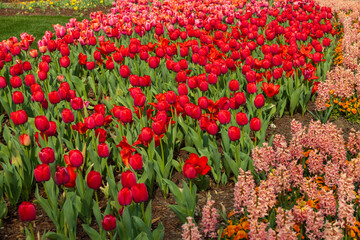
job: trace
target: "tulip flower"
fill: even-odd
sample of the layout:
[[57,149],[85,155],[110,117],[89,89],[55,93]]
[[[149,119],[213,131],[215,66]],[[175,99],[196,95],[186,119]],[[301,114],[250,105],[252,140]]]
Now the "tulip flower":
[[128,66],[127,65],[123,65],[121,66],[119,71],[122,78],[126,78],[130,76],[130,70]]
[[128,170],[124,172],[121,175],[121,182],[122,186],[126,188],[130,188],[134,185],[136,184],[136,177],[135,173],[130,170]]
[[250,129],[253,131],[259,131],[261,128],[261,120],[259,118],[255,117],[251,119],[250,122]]
[[102,224],[102,228],[106,231],[111,231],[115,229],[116,227],[116,220],[115,216],[111,215],[106,215],[101,223]]
[[87,178],[87,183],[88,187],[95,190],[99,189],[102,184],[102,179],[100,173],[93,170],[92,170],[88,173]]
[[140,184],[135,184],[135,185],[131,187],[131,191],[132,197],[135,203],[146,202],[144,201],[148,200],[148,192],[146,187],[144,183],[138,183]]
[[214,122],[209,122],[206,127],[206,131],[211,135],[216,135],[218,131],[218,125]]
[[69,183],[70,179],[70,175],[67,169],[67,168],[58,166],[57,169],[57,171],[55,173],[54,180],[55,182],[58,186]]
[[125,187],[121,189],[118,194],[118,201],[121,206],[125,206],[130,205],[133,199],[132,193],[129,188],[128,188]]
[[37,165],[37,166],[34,170],[34,176],[37,182],[49,181],[48,180],[50,179],[51,175],[51,173],[49,165],[45,164],[39,164],[41,165]]
[[96,123],[94,118],[92,116],[88,116],[90,117],[86,117],[84,120],[84,123],[88,130],[89,129],[94,129],[96,127]]
[[25,222],[30,221],[31,221],[35,220],[36,216],[36,211],[35,207],[32,203],[28,202],[22,202],[19,206],[18,212],[19,214],[20,220]]
[[235,141],[239,140],[241,135],[240,134],[240,129],[238,127],[232,126],[231,126],[228,131],[228,135],[231,141]]
[[153,133],[152,129],[148,127],[144,127],[141,131],[140,135],[141,135],[143,141],[147,142],[151,142],[151,141],[153,138]]
[[192,179],[196,177],[197,176],[197,172],[196,171],[195,166],[194,164],[186,163],[185,163],[183,167],[183,173],[186,178]]
[[236,119],[237,123],[241,126],[243,126],[247,124],[248,124],[248,118],[246,114],[242,112],[240,112],[236,114]]
[[152,126],[153,131],[156,135],[160,136],[160,135],[165,133],[166,131],[165,127],[165,123],[163,121],[159,120],[154,122],[153,121]]
[[100,158],[107,158],[109,155],[109,148],[107,144],[105,143],[100,143],[97,147],[97,151]]
[[275,85],[272,83],[269,84],[265,82],[263,82],[261,89],[265,92],[268,98],[270,98],[278,94],[279,93],[280,85]]
[[45,164],[53,163],[55,161],[55,157],[54,150],[52,149],[53,148],[48,147],[41,149],[41,151],[39,153],[39,157],[42,163]]
[[265,102],[265,99],[263,95],[262,94],[258,94],[255,98],[254,100],[254,104],[256,108],[260,108],[264,106]]
[[29,136],[28,135],[24,133],[25,134],[20,135],[19,137],[19,141],[21,145],[25,146],[29,146],[31,144],[31,140]]
[[72,166],[76,167],[80,167],[83,163],[84,158],[82,152],[79,150],[70,150],[69,155],[70,162]]
[[24,98],[23,93],[19,91],[15,91],[14,93],[13,91],[12,98],[15,104],[20,104],[24,102]]
[[218,119],[221,124],[228,124],[230,122],[231,118],[231,112],[226,110],[220,110],[218,114]]
[[16,125],[20,125],[24,124],[28,121],[28,117],[25,111],[23,110],[19,110],[15,112],[11,112],[10,114],[10,118],[13,122]]
[[49,100],[51,104],[56,104],[60,102],[61,100],[60,96],[58,92],[59,91],[53,91],[49,93],[48,96]]
[[69,109],[63,109],[61,116],[62,116],[62,120],[66,123],[70,123],[74,121],[74,116],[73,112]]
[[76,179],[77,175],[76,168],[72,166],[67,166],[66,168],[69,174],[69,182],[63,185],[66,187],[69,188],[74,188],[76,185]]
[[71,99],[70,102],[71,107],[75,110],[78,110],[83,109],[84,106],[82,98],[78,97],[75,97]]
[[50,125],[49,124],[48,118],[47,120],[46,116],[39,116],[35,117],[35,125],[38,130],[42,132],[43,132],[49,129]]
[[15,76],[10,79],[10,83],[13,89],[14,88],[18,88],[22,86],[22,81],[20,77],[16,76]]
[[141,154],[137,153],[133,155],[132,155],[129,160],[129,163],[131,167],[135,170],[141,170],[143,167],[143,160]]
[[45,131],[45,135],[48,137],[51,136],[55,136],[55,135],[57,131],[57,127],[55,122],[54,121],[50,121],[49,124],[49,129]]
[[70,58],[67,56],[63,56],[65,57],[61,57],[59,60],[60,66],[64,68],[67,68],[70,64]]
[[2,76],[0,76],[0,89],[4,89],[7,85],[7,83],[6,79]]
[[235,80],[231,80],[229,83],[229,88],[231,91],[235,91],[234,92],[239,90],[239,81]]

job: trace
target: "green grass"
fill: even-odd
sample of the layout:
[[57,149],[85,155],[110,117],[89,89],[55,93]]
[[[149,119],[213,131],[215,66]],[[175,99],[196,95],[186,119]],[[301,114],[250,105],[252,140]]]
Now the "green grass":
[[[37,40],[41,39],[47,30],[54,32],[53,24],[59,24],[64,25],[69,22],[70,17],[60,16],[9,16],[3,17],[5,16],[0,16],[0,41],[5,40],[11,37],[15,36],[20,40],[20,34],[24,32],[32,35],[35,37],[35,41],[32,46],[33,48],[37,48]],[[83,18],[76,18],[80,21]]]

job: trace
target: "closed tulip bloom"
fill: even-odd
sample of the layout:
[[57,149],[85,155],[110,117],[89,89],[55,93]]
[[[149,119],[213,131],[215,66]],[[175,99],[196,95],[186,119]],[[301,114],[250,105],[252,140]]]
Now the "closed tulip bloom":
[[32,203],[28,202],[22,202],[19,206],[19,207],[18,211],[20,219],[24,222],[31,221],[35,220],[36,216],[36,211],[35,207]]
[[157,57],[153,57],[153,56],[149,58],[148,63],[150,68],[155,69],[159,66],[160,60],[161,59]]
[[140,184],[135,184],[131,189],[132,196],[135,203],[146,202],[144,201],[148,200],[148,192],[146,187],[144,183],[138,183]]
[[166,130],[165,129],[165,123],[162,121],[156,121],[152,123],[152,128],[154,133],[159,136],[162,134],[164,134]]
[[15,76],[10,79],[10,83],[13,88],[17,88],[21,87],[22,83],[22,81],[20,77],[19,76]]
[[139,93],[135,95],[134,98],[134,105],[140,107],[144,106],[146,99],[146,98],[145,94],[141,93]]
[[244,92],[237,92],[235,95],[235,101],[240,105],[242,105],[246,103],[246,98]]
[[50,121],[49,124],[49,129],[45,131],[45,135],[49,137],[50,136],[55,136],[55,135],[57,131],[57,127],[55,122],[54,121]]
[[198,106],[202,109],[207,109],[208,105],[208,100],[206,96],[203,96],[199,98],[198,101]]
[[127,65],[123,65],[121,66],[119,71],[122,78],[126,78],[130,76],[130,70],[128,66]]
[[235,141],[239,140],[241,135],[240,134],[240,129],[238,127],[232,126],[231,126],[228,131],[228,135],[231,141]]
[[83,163],[84,158],[82,152],[79,150],[70,150],[69,155],[69,159],[72,166],[76,167],[80,167]]
[[92,115],[92,116],[95,122],[95,126],[98,127],[100,127],[104,125],[105,119],[103,114],[99,113],[98,114],[97,112]]
[[102,179],[100,173],[93,170],[92,170],[88,173],[87,178],[87,183],[88,187],[95,190],[99,189],[102,184]]
[[59,60],[60,66],[64,68],[67,68],[70,64],[70,58],[67,56],[63,56],[65,57],[61,57]]
[[75,110],[78,110],[83,109],[84,106],[82,98],[78,97],[75,97],[71,99],[70,102],[71,107]]
[[23,110],[19,110],[15,112],[11,112],[10,115],[10,119],[13,121],[14,125],[21,125],[27,122],[28,121],[28,117],[25,111]]
[[253,131],[259,131],[261,128],[261,120],[259,118],[255,117],[251,119],[250,122],[250,129]]
[[170,104],[171,104],[175,103],[176,99],[176,95],[174,91],[168,91],[166,94],[166,101]]
[[70,180],[70,176],[68,170],[64,167],[59,167],[58,165],[57,170],[55,173],[54,180],[56,184],[60,186],[61,185],[67,184]]
[[252,94],[257,92],[257,87],[255,83],[251,83],[247,84],[247,89],[248,93]]
[[37,182],[41,182],[48,181],[50,179],[51,175],[51,173],[49,165],[45,164],[39,164],[41,165],[37,165],[37,166],[34,170],[34,176]]
[[273,77],[274,79],[278,79],[282,77],[283,73],[283,69],[281,68],[277,68],[273,70]]
[[179,84],[178,89],[179,96],[180,95],[187,95],[188,93],[188,88],[186,84],[183,83]]
[[39,90],[35,92],[34,93],[31,98],[33,101],[38,102],[43,102],[45,100],[45,96],[43,91],[41,90]]
[[121,183],[124,188],[130,188],[134,185],[136,184],[136,177],[135,173],[130,170],[128,170],[124,172],[121,175]]
[[62,120],[66,123],[70,123],[74,121],[74,116],[73,112],[69,109],[63,109],[61,116],[62,116]]
[[226,110],[220,110],[218,114],[218,119],[221,124],[228,124],[230,122],[231,118],[231,112]]
[[143,167],[143,160],[141,154],[137,153],[133,155],[130,158],[129,163],[131,167],[135,170],[141,170]]
[[121,206],[125,206],[130,205],[133,199],[132,194],[132,193],[129,188],[125,187],[121,189],[118,194],[118,201]]
[[2,76],[0,76],[0,89],[2,89],[6,87],[7,86],[7,82],[5,78]]
[[89,129],[94,129],[96,125],[95,119],[91,116],[87,117],[84,119],[84,122],[85,126]]
[[35,125],[38,130],[42,132],[46,131],[50,127],[48,119],[47,120],[46,116],[39,116],[35,117]]
[[51,104],[56,104],[60,102],[61,100],[60,96],[58,92],[59,91],[53,91],[49,93],[48,96],[49,100]]
[[245,76],[248,83],[252,83],[256,81],[256,72],[252,70],[251,70],[247,72],[246,72]]
[[183,175],[187,178],[192,179],[196,177],[197,175],[196,168],[195,170],[195,165],[193,164],[185,163],[183,167]]
[[109,155],[109,148],[107,144],[106,143],[102,143],[98,145],[97,148],[98,153],[99,157],[103,158],[107,158]]
[[22,93],[23,92],[17,91],[16,91],[12,94],[12,98],[15,104],[20,104],[24,102],[24,97]]
[[229,83],[229,89],[232,91],[238,91],[239,89],[239,81],[235,80],[231,80]]
[[111,231],[115,229],[116,227],[116,220],[115,216],[111,215],[106,215],[101,223],[102,224],[102,228],[106,231]]
[[141,134],[140,132],[142,140],[146,142],[151,142],[151,141],[153,138],[153,133],[152,129],[148,127],[144,127],[141,131]]
[[214,135],[216,135],[218,131],[218,125],[214,122],[209,122],[206,128],[206,130],[209,134]]
[[69,188],[74,188],[76,185],[76,179],[77,175],[76,168],[72,166],[71,167],[70,165],[66,167],[67,170],[69,174],[69,182],[63,185],[66,187]]
[[55,157],[54,150],[52,149],[53,148],[48,147],[41,149],[41,151],[39,153],[39,157],[42,163],[45,164],[53,163],[55,161]]
[[29,146],[31,144],[31,140],[29,136],[28,135],[24,133],[25,134],[20,135],[19,137],[19,141],[21,145],[25,146]]
[[243,126],[247,124],[248,124],[248,118],[246,114],[242,112],[240,112],[236,114],[236,119],[237,123],[241,126]]
[[254,102],[254,104],[256,108],[260,108],[264,106],[265,100],[265,99],[263,94],[259,94],[255,97]]

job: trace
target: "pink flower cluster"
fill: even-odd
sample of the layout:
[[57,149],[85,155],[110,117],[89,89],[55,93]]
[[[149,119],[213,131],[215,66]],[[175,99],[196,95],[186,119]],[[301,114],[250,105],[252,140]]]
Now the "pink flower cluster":
[[208,199],[206,204],[203,208],[202,213],[202,229],[204,233],[204,237],[215,238],[217,238],[216,225],[218,223],[219,213],[218,213],[216,208],[213,207],[213,206],[215,202],[216,201]]
[[197,226],[193,222],[193,218],[189,216],[188,218],[187,216],[187,223],[184,223],[182,226],[182,239],[185,240],[200,240],[202,236],[201,235],[199,231]]

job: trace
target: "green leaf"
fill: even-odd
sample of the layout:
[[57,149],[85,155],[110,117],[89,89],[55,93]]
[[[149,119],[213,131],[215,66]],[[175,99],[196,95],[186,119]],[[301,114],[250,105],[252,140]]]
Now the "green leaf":
[[88,235],[91,239],[92,240],[97,240],[101,239],[101,237],[99,233],[94,229],[90,227],[90,226],[86,224],[82,224],[82,226],[84,230]]
[[68,238],[64,235],[59,233],[49,232],[46,234],[46,238],[48,238],[52,240],[68,240]]
[[300,93],[302,90],[303,89],[299,88],[297,89],[293,92],[291,93],[290,104],[290,114],[293,115],[294,111],[298,105],[299,103]]

